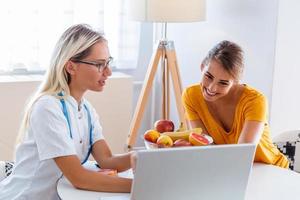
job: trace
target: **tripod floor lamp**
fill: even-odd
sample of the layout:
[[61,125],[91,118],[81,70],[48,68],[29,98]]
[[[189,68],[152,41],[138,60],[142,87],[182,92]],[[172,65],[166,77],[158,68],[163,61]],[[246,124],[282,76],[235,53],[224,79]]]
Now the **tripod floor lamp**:
[[167,29],[167,23],[174,22],[190,22],[201,21],[205,19],[205,0],[129,0],[129,15],[135,20],[147,22],[158,22],[163,24],[163,38],[159,41],[151,58],[147,71],[143,85],[130,126],[127,143],[127,149],[131,149],[135,143],[148,98],[151,91],[153,81],[160,62],[162,69],[162,119],[169,119],[170,105],[170,89],[169,78],[171,74],[178,115],[180,120],[184,127],[187,127],[186,121],[184,115],[184,109],[181,102],[182,87],[178,64],[175,51],[174,42],[166,39]]

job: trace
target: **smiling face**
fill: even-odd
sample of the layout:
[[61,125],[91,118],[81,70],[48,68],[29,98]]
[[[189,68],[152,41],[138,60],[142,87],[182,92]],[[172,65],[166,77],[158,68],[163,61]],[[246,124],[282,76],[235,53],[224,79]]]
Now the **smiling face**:
[[203,96],[206,101],[210,101],[211,102],[221,98],[227,95],[231,89],[237,82],[234,78],[222,65],[222,64],[214,59],[212,59],[207,65],[203,65],[201,66],[202,76],[202,86]]
[[84,92],[87,90],[96,91],[102,91],[105,85],[106,80],[111,74],[111,70],[108,66],[103,68],[99,70],[99,69],[96,65],[103,63],[105,63],[109,60],[110,56],[108,47],[106,41],[102,41],[94,44],[91,48],[88,55],[84,58],[80,60],[84,62],[76,61],[70,61],[74,67],[74,69],[71,74],[71,80],[69,85],[74,89]]

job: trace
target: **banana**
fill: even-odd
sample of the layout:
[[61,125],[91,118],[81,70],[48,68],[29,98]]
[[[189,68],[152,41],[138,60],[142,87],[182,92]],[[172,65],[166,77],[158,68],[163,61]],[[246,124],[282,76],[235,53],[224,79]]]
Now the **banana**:
[[169,132],[165,132],[161,134],[167,135],[174,141],[176,141],[178,139],[184,139],[188,141],[190,132],[190,130],[185,130],[187,131],[181,131]]
[[202,133],[202,129],[200,128],[195,128],[190,130],[178,131],[178,130],[174,132],[167,132],[161,133],[167,135],[173,140],[173,142],[179,139],[184,139],[188,141],[189,141],[189,136],[191,132],[200,134]]
[[194,132],[200,134],[202,133],[202,128],[198,127],[200,128],[195,128],[191,129],[191,132]]
[[183,125],[183,122],[181,122],[179,127],[180,128],[176,130],[176,132],[180,132],[185,131],[185,129]]

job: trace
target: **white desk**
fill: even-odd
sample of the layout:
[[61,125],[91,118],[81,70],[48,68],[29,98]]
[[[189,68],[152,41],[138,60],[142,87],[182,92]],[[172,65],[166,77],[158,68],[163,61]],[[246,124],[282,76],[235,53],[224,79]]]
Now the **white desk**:
[[[269,200],[300,199],[300,174],[296,173],[296,172],[269,165],[255,163],[250,177],[248,188],[246,195],[246,200]],[[119,193],[111,193],[95,192],[75,189],[70,183],[69,181],[64,178],[58,182],[57,189],[58,193],[62,200],[99,200],[103,197],[115,196],[115,198],[111,198],[111,200],[120,200],[122,199],[117,197],[121,194]],[[128,171],[127,174],[121,174],[121,176],[128,176]]]
[[255,163],[251,174],[247,191],[246,196],[246,200],[293,200],[300,199],[300,174],[296,172],[289,170],[283,169],[275,166]]

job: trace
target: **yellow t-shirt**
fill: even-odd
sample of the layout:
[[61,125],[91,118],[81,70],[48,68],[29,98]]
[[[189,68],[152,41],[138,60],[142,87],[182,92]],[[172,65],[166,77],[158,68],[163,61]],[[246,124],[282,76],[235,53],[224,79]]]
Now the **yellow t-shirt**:
[[237,143],[244,124],[247,121],[260,121],[265,123],[263,134],[257,147],[254,161],[259,162],[276,165],[284,168],[288,168],[289,163],[287,159],[274,145],[271,140],[269,128],[267,120],[267,104],[265,96],[254,89],[246,85],[235,110],[234,120],[230,131],[226,132],[215,120],[210,113],[203,97],[202,90],[199,83],[185,89],[182,98],[188,120],[201,120],[209,134],[214,140],[214,144],[235,144]]

